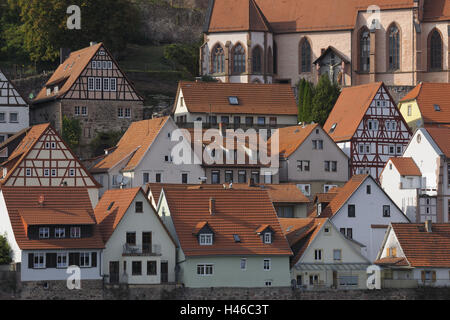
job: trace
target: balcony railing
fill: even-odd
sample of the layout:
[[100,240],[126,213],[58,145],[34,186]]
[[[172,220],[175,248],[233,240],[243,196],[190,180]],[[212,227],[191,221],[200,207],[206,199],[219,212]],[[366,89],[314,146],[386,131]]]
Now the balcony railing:
[[135,245],[127,244],[127,243],[123,245],[123,255],[126,256],[157,256],[161,255],[161,245],[159,244],[147,245]]

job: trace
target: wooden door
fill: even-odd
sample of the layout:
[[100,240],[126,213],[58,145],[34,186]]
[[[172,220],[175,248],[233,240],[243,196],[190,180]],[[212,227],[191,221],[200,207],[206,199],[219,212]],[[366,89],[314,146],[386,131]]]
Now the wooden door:
[[119,261],[110,261],[109,268],[110,283],[118,283],[119,281]]

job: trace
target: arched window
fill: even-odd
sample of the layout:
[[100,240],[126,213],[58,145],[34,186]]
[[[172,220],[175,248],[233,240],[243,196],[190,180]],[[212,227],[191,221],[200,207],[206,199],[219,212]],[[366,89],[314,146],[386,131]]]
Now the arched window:
[[271,74],[275,73],[274,67],[275,59],[275,58],[272,53],[272,48],[270,47],[268,48],[267,59],[267,69],[268,67],[267,73]]
[[311,47],[308,40],[304,37],[300,42],[299,48],[300,50],[300,55],[299,53],[300,59],[300,73],[305,72],[311,72]]
[[391,70],[398,70],[400,67],[400,33],[398,28],[396,25],[392,25],[388,30],[388,69]]
[[244,73],[246,70],[246,57],[245,50],[241,44],[239,44],[234,47],[233,52],[233,72],[236,73]]
[[213,50],[212,53],[212,72],[215,73],[222,73],[226,71],[224,71],[225,59],[224,50],[222,46],[220,45],[216,45]]
[[430,70],[442,70],[442,41],[441,36],[438,30],[434,29],[431,33],[429,37],[429,66]]
[[359,59],[360,67],[360,71],[365,72],[369,72],[370,70],[370,35],[369,30],[366,28],[361,30],[359,38],[359,53],[360,55]]
[[261,73],[262,71],[262,55],[261,48],[258,46],[254,48],[252,52],[252,69],[253,73]]

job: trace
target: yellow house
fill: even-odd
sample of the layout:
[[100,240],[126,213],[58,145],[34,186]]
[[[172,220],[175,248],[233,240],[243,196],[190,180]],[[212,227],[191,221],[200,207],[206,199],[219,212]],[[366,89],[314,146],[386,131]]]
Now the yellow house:
[[450,83],[419,83],[416,87],[407,94],[398,104],[399,110],[413,132],[418,128],[425,126],[435,126],[439,125],[450,126]]

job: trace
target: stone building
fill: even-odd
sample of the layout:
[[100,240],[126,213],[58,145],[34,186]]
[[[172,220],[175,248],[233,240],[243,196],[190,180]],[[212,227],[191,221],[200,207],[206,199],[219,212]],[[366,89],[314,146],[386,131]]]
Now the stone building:
[[200,74],[211,76],[224,82],[279,82],[295,84],[303,77],[316,83],[321,74],[327,73],[342,86],[350,86],[382,81],[388,86],[405,87],[414,86],[419,82],[446,82],[450,81],[449,58],[450,3],[445,0],[348,0],[344,1],[324,0],[313,1],[307,0],[212,0],[208,9],[204,29],[204,42],[200,54]]
[[62,130],[63,117],[79,119],[82,130],[80,140],[80,147],[77,153],[84,157],[91,155],[87,146],[98,133],[111,130],[118,131],[125,131],[133,121],[143,120],[143,99],[137,92],[132,83],[122,71],[110,53],[102,43],[96,44],[91,43],[89,47],[73,52],[57,69],[33,101],[30,120],[31,124],[36,124],[50,122],[60,134]]

